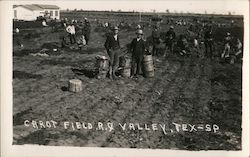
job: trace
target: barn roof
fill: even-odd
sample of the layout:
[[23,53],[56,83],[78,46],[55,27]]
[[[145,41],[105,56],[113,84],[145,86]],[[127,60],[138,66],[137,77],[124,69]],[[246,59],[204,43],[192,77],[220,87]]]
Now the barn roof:
[[43,9],[60,9],[58,6],[54,5],[50,5],[38,4],[32,4],[35,6],[39,7]]
[[46,9],[60,9],[58,6],[54,5],[44,5],[36,4],[32,4],[30,5],[13,5],[13,8],[19,7],[20,6],[32,11],[38,11]]
[[23,7],[33,11],[38,10],[43,10],[43,9],[34,5],[20,5]]

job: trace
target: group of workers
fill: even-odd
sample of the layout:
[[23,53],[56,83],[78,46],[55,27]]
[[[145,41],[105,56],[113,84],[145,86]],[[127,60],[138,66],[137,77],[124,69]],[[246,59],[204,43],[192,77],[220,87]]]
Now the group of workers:
[[[136,32],[136,37],[132,40],[128,51],[132,53],[131,73],[131,77],[135,77],[136,78],[137,76],[142,74],[142,65],[143,57],[147,48],[145,39],[143,39],[143,31],[140,29],[139,28]],[[110,59],[109,70],[109,75],[110,79],[116,79],[117,77],[115,73],[118,68],[119,57],[121,53],[121,48],[119,38],[120,40],[119,36],[118,31],[119,33],[119,29],[118,27],[114,27],[113,29],[113,33],[107,36],[107,38],[104,45]]]
[[[164,51],[163,55],[165,58],[167,50],[171,53],[176,52],[181,55],[186,55],[190,53],[190,40],[186,34],[180,34],[178,38],[174,30],[174,26],[170,26],[168,31],[164,35],[162,38],[162,32],[157,24],[153,29],[151,34],[152,40],[152,50],[151,54],[154,56],[159,56],[159,44],[164,43]],[[73,19],[70,23],[66,20],[62,20],[63,25],[67,34],[68,35],[62,37],[62,47],[68,47],[67,37],[68,37],[71,45],[77,44],[81,49],[82,46],[90,44],[89,43],[91,28],[90,23],[87,18],[84,18],[84,23]],[[128,51],[132,53],[131,73],[131,77],[136,77],[142,73],[142,64],[144,55],[146,51],[149,51],[149,45],[143,37],[143,31],[141,27],[137,27],[136,33],[136,37],[131,41]],[[119,58],[121,54],[121,49],[119,34],[119,28],[116,26],[112,28],[112,33],[107,35],[107,37],[104,46],[109,57],[109,78],[113,79],[117,78],[116,74],[119,64]],[[211,25],[205,28],[202,40],[200,35],[196,35],[193,39],[193,48],[200,48],[200,44],[204,43],[205,51],[205,57],[209,58],[213,58],[215,54],[214,43],[214,33]],[[231,35],[228,31],[224,39],[224,48],[221,54],[221,58],[227,58],[232,56],[232,55],[236,58],[242,58],[242,44],[239,38],[233,44]],[[193,32],[197,31],[192,29],[191,31]]]
[[[160,42],[165,44],[163,57],[164,55],[165,57],[167,49],[171,53],[177,52],[178,54],[183,55],[190,53],[190,45],[189,40],[185,34],[180,34],[178,40],[173,26],[170,26],[169,30],[165,33],[165,37],[162,39],[160,31],[158,27],[155,27],[152,31],[152,43],[153,49],[151,54],[157,56],[158,56],[159,50],[158,46]],[[143,57],[145,53],[149,48],[148,44],[143,37],[143,31],[139,28],[136,32],[136,36],[130,44],[128,51],[132,53],[132,58],[131,77],[136,77],[142,73],[142,67]],[[111,79],[116,77],[115,73],[118,67],[118,60],[121,48],[120,46],[119,37],[118,33],[119,31],[118,27],[113,27],[113,34],[108,36],[104,45],[110,58],[109,75]],[[237,41],[233,41],[230,33],[228,31],[224,38],[223,44],[224,46],[220,58],[225,59],[231,57],[238,58],[242,59],[242,44],[239,38],[235,40]],[[215,56],[214,39],[215,35],[213,31],[212,26],[208,26],[205,31],[202,40],[198,35],[193,39],[193,48],[200,48],[200,44],[204,43],[205,51],[205,56],[203,57],[212,58]],[[174,46],[176,43],[176,47]]]
[[[191,51],[190,47],[196,48],[198,53],[201,53],[201,44],[204,44],[205,53],[205,57],[212,58],[216,55],[215,52],[215,44],[214,37],[215,35],[211,26],[206,27],[205,30],[203,37],[199,34],[200,32],[196,33],[195,31],[192,31],[194,37],[190,38],[188,35],[184,34],[180,34],[178,39],[176,39],[176,34],[173,26],[170,26],[169,30],[165,33],[164,37],[162,37],[161,32],[156,26],[152,32],[153,50],[152,54],[158,56],[159,54],[159,46],[160,42],[165,44],[164,51],[164,57],[166,54],[166,50],[169,50],[172,54],[175,50],[178,54],[183,55],[187,55],[191,53],[190,51]],[[230,58],[228,57],[233,56],[237,58],[241,58],[242,56],[242,44],[240,40],[240,39],[233,40],[233,37],[232,37],[230,32],[227,32],[224,38],[223,45],[224,47],[221,54],[221,58],[225,59],[226,58]],[[176,42],[176,46],[174,46],[175,44]],[[190,32],[189,29],[188,32]],[[191,42],[192,44],[189,43]],[[196,55],[199,56],[201,55]]]
[[[72,45],[77,45],[80,49],[84,46],[89,44],[90,35],[91,31],[91,26],[89,20],[86,18],[84,18],[84,22],[80,21],[79,23],[77,20],[73,20],[70,22],[66,21],[68,20],[64,20],[63,19],[62,24],[65,29],[65,31],[67,35],[62,36],[62,47],[69,47]],[[67,41],[67,37],[69,38],[70,44]]]

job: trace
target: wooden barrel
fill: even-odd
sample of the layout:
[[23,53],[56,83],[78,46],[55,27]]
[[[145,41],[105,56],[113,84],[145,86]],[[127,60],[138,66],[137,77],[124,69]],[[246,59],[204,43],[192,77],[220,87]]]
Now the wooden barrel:
[[69,80],[69,91],[74,92],[78,92],[82,91],[82,82],[80,80],[76,79],[71,79],[73,80]]
[[106,78],[109,68],[109,61],[107,57],[106,56],[102,56],[98,55],[97,57],[96,55],[96,63],[95,68],[96,66],[96,78],[98,79],[102,79]]
[[126,78],[130,77],[131,75],[131,68],[123,68],[121,72],[121,75]]
[[131,60],[130,59],[123,56],[121,57],[120,57],[119,61],[119,65],[121,68],[121,75],[126,78],[127,78],[131,76]]
[[128,58],[124,56],[121,56],[119,59],[119,66],[121,67],[125,67],[126,68],[131,67],[131,60]]
[[143,59],[143,63],[144,69],[143,67],[144,71],[144,75],[147,77],[154,77],[154,70],[153,59],[152,55],[145,55]]

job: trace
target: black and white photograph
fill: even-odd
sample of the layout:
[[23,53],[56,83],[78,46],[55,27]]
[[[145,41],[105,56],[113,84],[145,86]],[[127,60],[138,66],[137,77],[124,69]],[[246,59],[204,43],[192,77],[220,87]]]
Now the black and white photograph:
[[11,66],[10,70],[11,76],[10,82],[11,94],[9,105],[11,120],[11,145],[19,148],[27,146],[78,148],[107,148],[137,150],[162,150],[196,152],[207,151],[218,151],[249,152],[244,146],[249,146],[249,132],[249,124],[244,128],[244,124],[249,123],[249,98],[243,98],[249,90],[249,41],[245,41],[249,35],[248,16],[249,10],[245,10],[248,1],[221,1],[172,0],[164,1],[103,1],[37,1],[12,1],[9,16],[11,27],[10,44]]

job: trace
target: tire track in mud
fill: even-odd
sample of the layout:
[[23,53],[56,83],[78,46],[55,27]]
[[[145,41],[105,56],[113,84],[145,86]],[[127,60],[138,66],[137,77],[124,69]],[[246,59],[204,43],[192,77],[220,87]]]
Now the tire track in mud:
[[[157,114],[161,112],[163,107],[164,107],[169,104],[164,104],[157,102],[157,101],[163,97],[167,96],[166,92],[167,92],[169,88],[174,87],[175,89],[177,85],[177,90],[176,95],[179,96],[180,90],[188,84],[189,76],[191,73],[191,66],[192,60],[191,60],[186,64],[189,64],[184,66],[184,69],[181,69],[171,77],[170,81],[165,85],[164,83],[164,85],[160,83],[160,86],[156,86],[156,89],[161,91],[163,88],[163,93],[159,96],[160,95],[153,96],[149,98],[149,101],[145,101],[150,105],[141,106],[138,109],[139,114],[135,115],[128,115],[125,120],[126,122],[135,121],[134,119],[139,119],[139,123],[144,122],[142,123],[148,124],[157,123],[161,123],[162,125],[162,119],[166,119],[164,117],[165,115]],[[128,145],[123,145],[123,147],[129,147],[128,144],[132,147],[141,148],[156,148],[156,143],[160,143],[158,139],[162,137],[163,133],[164,132],[155,132],[139,131],[137,132],[129,131],[124,134],[120,134],[116,135],[119,137],[112,137],[112,135],[111,134],[109,138],[104,145],[112,146],[113,145],[107,142],[108,141],[112,138],[120,139],[119,136],[129,136],[123,140],[125,140],[130,141],[126,144]],[[183,75],[185,79],[181,80],[181,82],[176,78],[183,77]],[[146,110],[150,110],[150,114],[146,114]],[[146,139],[145,143],[140,139]],[[143,115],[143,119],[141,119],[142,114]],[[112,140],[115,142],[117,141]],[[159,116],[160,115],[160,117],[156,117]],[[132,133],[132,138],[131,136]]]

